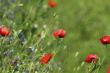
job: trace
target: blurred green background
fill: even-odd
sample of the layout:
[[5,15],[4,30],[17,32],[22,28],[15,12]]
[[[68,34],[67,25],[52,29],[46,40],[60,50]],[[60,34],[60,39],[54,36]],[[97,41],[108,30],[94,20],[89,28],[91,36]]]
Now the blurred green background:
[[[109,48],[107,49],[101,44],[99,40],[102,36],[110,34],[109,29],[110,31],[110,4],[109,0],[72,0],[70,1],[64,0],[58,2],[59,4],[59,9],[58,11],[62,13],[63,17],[64,26],[63,27],[68,30],[68,35],[66,39],[65,38],[65,42],[68,46],[68,48],[64,51],[62,57],[64,54],[63,60],[64,64],[63,68],[64,66],[65,73],[73,73],[74,67],[76,67],[80,66],[82,60],[83,61],[87,55],[91,53],[95,53],[98,54],[102,60],[104,56],[108,56],[108,58],[106,58],[99,72],[100,73],[106,73],[107,67],[109,64],[110,56],[110,52],[109,54],[110,49]],[[86,73],[82,71],[84,71],[84,67],[79,70],[80,71],[75,73]],[[80,54],[76,57],[73,56],[76,54],[74,53],[78,51],[79,53]]]
[[[60,71],[56,71],[53,73],[85,73],[85,71],[87,68],[87,66],[85,65],[81,67],[82,62],[84,61],[87,55],[91,53],[96,54],[101,58],[101,62],[104,56],[108,56],[107,57],[104,62],[99,71],[99,73],[106,73],[107,69],[107,67],[110,63],[109,64],[110,52],[109,54],[110,48],[109,50],[110,47],[106,48],[101,44],[99,40],[102,36],[106,35],[110,35],[110,0],[54,0],[56,1],[58,5],[57,8],[53,9],[49,8],[52,12],[48,13],[46,12],[45,7],[47,4],[48,6],[48,0],[44,0],[44,2],[42,3],[43,0],[20,0],[11,5],[11,2],[9,5],[5,2],[11,1],[9,0],[0,0],[1,1],[0,6],[1,11],[0,12],[0,24],[4,24],[9,26],[17,30],[17,29],[28,28],[30,29],[32,26],[31,24],[38,24],[39,27],[42,27],[45,23],[49,29],[52,30],[51,32],[50,30],[50,35],[53,31],[54,29],[59,28],[64,28],[67,32],[67,36],[64,40],[64,44],[66,48],[66,49],[61,48],[60,51],[57,56],[57,61],[60,61],[62,66],[62,70]],[[55,18],[51,16],[55,13],[59,16]],[[13,14],[16,16],[14,20],[14,18]],[[15,10],[15,13],[13,13],[13,10]],[[17,23],[13,24],[13,21]],[[22,3],[24,3],[24,4],[22,7]],[[43,10],[42,6],[44,6],[44,8]],[[9,16],[7,18],[7,13]],[[15,7],[18,6],[18,9]],[[11,12],[12,15],[9,14]],[[52,38],[48,39],[51,40]],[[79,54],[76,56],[74,55]],[[29,25],[26,24],[29,23]],[[17,24],[16,26],[14,25]]]

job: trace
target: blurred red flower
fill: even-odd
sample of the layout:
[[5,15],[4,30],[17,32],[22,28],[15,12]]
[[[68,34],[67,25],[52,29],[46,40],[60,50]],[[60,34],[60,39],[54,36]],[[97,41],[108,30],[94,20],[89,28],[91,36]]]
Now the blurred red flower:
[[42,64],[46,64],[51,60],[54,55],[55,54],[46,54],[42,56],[41,61]]
[[60,29],[55,31],[54,32],[53,34],[55,38],[64,38],[66,35],[66,31],[64,29]]
[[108,68],[107,73],[110,73],[110,66],[108,66]]
[[11,32],[9,28],[4,26],[0,26],[0,35],[2,36],[6,36],[10,35]]
[[102,37],[100,40],[101,43],[105,45],[110,44],[110,36],[107,35],[107,36]]
[[51,0],[49,0],[48,4],[49,4],[50,7],[55,8],[56,8],[57,4],[55,1]]
[[86,59],[85,62],[89,63],[93,62],[97,62],[98,58],[99,57],[95,54],[89,54]]

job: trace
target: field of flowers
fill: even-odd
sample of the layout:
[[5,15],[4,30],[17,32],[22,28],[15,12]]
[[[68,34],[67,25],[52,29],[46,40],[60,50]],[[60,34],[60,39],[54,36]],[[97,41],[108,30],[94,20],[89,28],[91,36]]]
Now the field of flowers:
[[110,52],[109,54],[110,48],[110,1],[108,0],[73,0],[69,1],[65,0],[0,0],[0,73],[110,73]]

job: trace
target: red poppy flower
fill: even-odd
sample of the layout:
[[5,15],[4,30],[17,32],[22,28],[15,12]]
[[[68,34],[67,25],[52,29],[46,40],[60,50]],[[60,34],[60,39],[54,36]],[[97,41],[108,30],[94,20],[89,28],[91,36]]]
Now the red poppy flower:
[[56,8],[57,4],[55,1],[51,0],[49,0],[48,4],[49,4],[50,7],[55,8]]
[[55,38],[64,38],[66,35],[66,31],[62,29],[61,29],[54,31],[54,33],[53,34]]
[[54,54],[46,54],[42,56],[41,61],[42,64],[47,64],[52,58]]
[[1,26],[0,29],[0,35],[3,36],[8,36],[11,32],[9,28],[4,26]]
[[105,45],[110,44],[110,36],[107,35],[107,36],[102,37],[100,40],[101,43]]
[[85,62],[89,63],[93,62],[97,62],[98,58],[99,57],[95,54],[89,54],[86,59]]
[[110,73],[110,66],[108,66],[108,68],[107,73]]

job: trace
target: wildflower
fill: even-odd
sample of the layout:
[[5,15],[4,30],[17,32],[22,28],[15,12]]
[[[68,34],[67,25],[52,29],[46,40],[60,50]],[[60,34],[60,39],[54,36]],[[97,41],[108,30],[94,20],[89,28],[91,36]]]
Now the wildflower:
[[12,60],[11,63],[12,66],[16,66],[18,62],[17,60]]
[[35,47],[33,46],[31,47],[29,47],[29,53],[30,51],[33,52],[35,51]]
[[53,34],[55,38],[64,38],[66,35],[66,31],[64,29],[60,29],[55,31],[54,32]]
[[0,35],[3,36],[9,36],[11,32],[9,28],[4,26],[0,26]]
[[42,56],[41,61],[42,64],[47,64],[52,58],[54,54],[46,54]]
[[108,66],[108,68],[107,73],[110,73],[110,66]]
[[94,63],[97,62],[98,58],[99,57],[95,54],[89,54],[86,59],[85,62],[89,63],[94,62]]
[[107,36],[102,37],[100,40],[101,43],[105,45],[110,44],[110,36],[107,35]]
[[49,4],[50,7],[55,8],[56,8],[57,4],[55,1],[51,0],[49,0],[48,4]]

